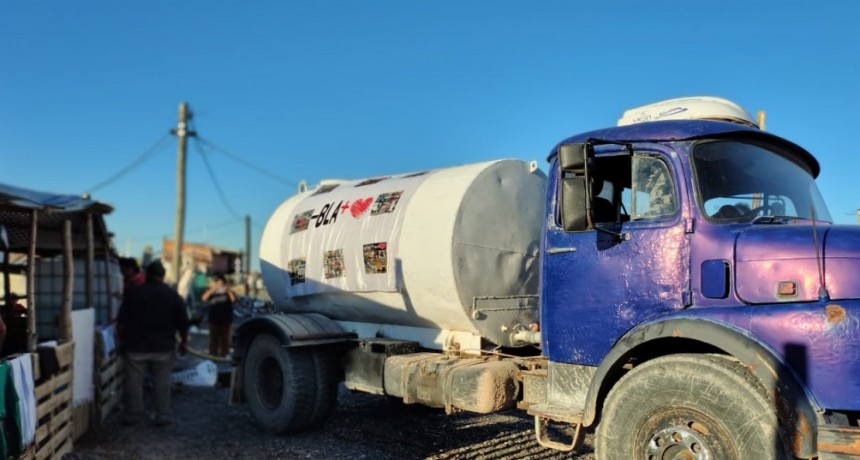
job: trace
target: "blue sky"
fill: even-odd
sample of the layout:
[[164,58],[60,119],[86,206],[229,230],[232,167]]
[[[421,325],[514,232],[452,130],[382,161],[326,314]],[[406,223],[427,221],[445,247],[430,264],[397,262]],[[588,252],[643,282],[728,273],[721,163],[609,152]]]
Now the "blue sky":
[[[176,124],[178,102],[187,101],[195,113],[194,124],[202,139],[268,172],[268,176],[217,151],[189,147],[186,239],[236,249],[244,248],[244,215],[251,215],[254,252],[267,216],[305,180],[312,184],[324,178],[357,178],[512,157],[542,162],[550,148],[565,136],[614,124],[623,109],[676,96],[711,95],[732,99],[751,111],[766,110],[768,129],[813,151],[823,165],[819,185],[837,223],[855,223],[860,200],[860,158],[851,139],[860,125],[860,40],[855,36],[860,2],[730,1],[717,2],[565,1],[268,1],[246,2],[178,1],[27,1],[0,2],[0,182],[41,190],[76,194],[88,191],[141,156]],[[162,236],[172,237],[175,209],[176,141],[170,137],[143,163],[122,178],[92,192],[94,198],[116,207],[108,219],[118,250],[139,255],[145,243],[159,248]],[[203,160],[205,155],[231,209],[225,206]]]

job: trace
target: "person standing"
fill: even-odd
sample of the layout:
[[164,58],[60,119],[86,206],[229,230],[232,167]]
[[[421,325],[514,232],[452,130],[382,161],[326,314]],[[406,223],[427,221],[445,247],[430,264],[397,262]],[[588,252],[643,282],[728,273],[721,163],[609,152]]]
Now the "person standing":
[[233,316],[233,304],[236,299],[235,293],[228,287],[224,275],[216,275],[212,284],[208,290],[203,293],[202,300],[210,302],[208,317],[209,325],[209,354],[218,357],[226,357],[230,351],[230,338]]
[[123,279],[123,289],[121,294],[118,290],[115,294],[115,297],[121,299],[125,292],[128,292],[131,288],[142,285],[145,281],[145,274],[140,268],[136,259],[129,257],[121,257],[119,260],[119,266]]
[[146,282],[139,286],[132,287],[124,296],[117,318],[117,339],[124,356],[126,369],[124,425],[133,425],[139,423],[143,415],[143,382],[145,373],[150,372],[154,385],[155,424],[159,426],[168,426],[173,424],[170,402],[170,376],[177,348],[176,335],[180,335],[179,352],[183,355],[187,350],[189,319],[183,299],[164,282],[165,268],[156,260],[146,267]]

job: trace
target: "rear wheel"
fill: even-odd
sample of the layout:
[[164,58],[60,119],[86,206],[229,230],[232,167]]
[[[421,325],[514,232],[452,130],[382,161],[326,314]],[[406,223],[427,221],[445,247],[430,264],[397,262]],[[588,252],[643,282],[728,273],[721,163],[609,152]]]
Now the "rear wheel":
[[337,356],[331,348],[316,348],[311,351],[315,373],[315,388],[314,403],[308,424],[309,427],[317,427],[323,424],[330,416],[336,404],[337,398],[337,387],[340,380],[340,374],[337,360]]
[[310,424],[315,401],[315,370],[313,357],[305,350],[284,348],[278,339],[270,335],[259,335],[254,340],[249,349],[245,363],[244,376],[244,384],[245,398],[255,419],[260,426],[269,432],[280,433],[301,430]]
[[740,460],[751,459],[787,459],[780,436],[775,410],[764,388],[742,365],[725,356],[680,354],[657,358],[634,368],[623,377],[610,392],[605,402],[596,438],[596,457],[601,460],[621,459],[642,460],[693,459],[697,460],[714,459]]

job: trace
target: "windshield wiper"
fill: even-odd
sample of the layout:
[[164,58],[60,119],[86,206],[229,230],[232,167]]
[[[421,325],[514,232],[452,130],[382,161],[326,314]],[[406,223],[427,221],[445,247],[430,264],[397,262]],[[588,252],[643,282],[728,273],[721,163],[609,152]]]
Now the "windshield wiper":
[[759,216],[752,220],[750,223],[754,225],[757,224],[788,224],[794,221],[812,221],[812,219],[804,217],[796,216],[786,216],[778,215],[776,216]]
[[759,216],[755,218],[750,222],[752,225],[761,224],[787,224],[789,219],[793,219],[786,216]]

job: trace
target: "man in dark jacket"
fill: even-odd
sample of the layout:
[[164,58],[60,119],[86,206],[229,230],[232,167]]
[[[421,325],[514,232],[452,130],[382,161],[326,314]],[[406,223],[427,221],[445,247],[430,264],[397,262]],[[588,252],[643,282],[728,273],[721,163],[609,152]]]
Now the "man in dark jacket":
[[157,261],[146,267],[146,282],[129,290],[124,296],[117,318],[117,333],[120,346],[124,353],[126,369],[125,396],[126,412],[123,422],[129,425],[139,423],[143,414],[143,379],[146,371],[152,375],[154,386],[154,401],[156,408],[155,423],[160,426],[172,425],[172,415],[170,405],[170,375],[175,357],[177,332],[180,336],[179,351],[184,354],[187,348],[189,320],[184,302],[178,294],[163,282],[165,271],[161,263]]

